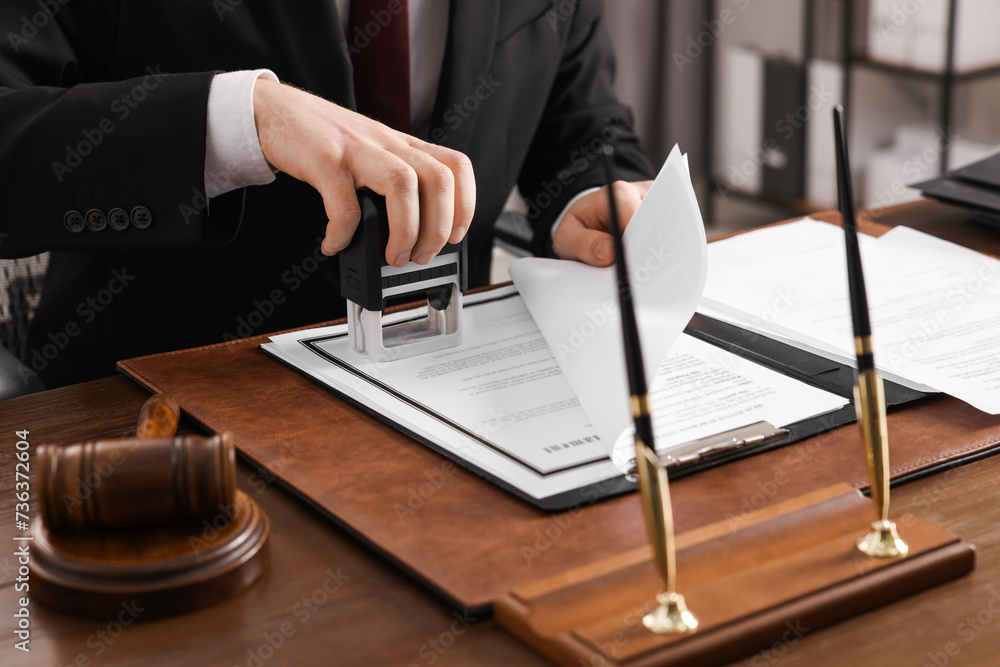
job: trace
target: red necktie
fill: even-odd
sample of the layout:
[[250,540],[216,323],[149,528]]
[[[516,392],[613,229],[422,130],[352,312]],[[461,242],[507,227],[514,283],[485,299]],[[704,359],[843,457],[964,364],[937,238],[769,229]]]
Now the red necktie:
[[402,132],[410,132],[410,49],[408,0],[350,0],[349,29],[347,39],[354,70],[354,82],[358,111]]

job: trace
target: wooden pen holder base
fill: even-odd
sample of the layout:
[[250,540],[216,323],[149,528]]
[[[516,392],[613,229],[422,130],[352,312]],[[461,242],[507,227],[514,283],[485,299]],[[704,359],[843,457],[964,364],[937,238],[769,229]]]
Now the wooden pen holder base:
[[868,529],[875,512],[870,500],[846,485],[836,485],[761,510],[739,527],[722,521],[677,536],[678,589],[700,623],[695,631],[680,635],[656,635],[643,627],[642,617],[657,606],[655,596],[662,590],[649,547],[636,550],[517,589],[495,602],[495,617],[507,630],[557,663],[576,667],[594,665],[704,665],[724,663],[857,614],[970,572],[975,566],[975,549],[950,533],[910,515],[897,521],[911,551],[903,558],[872,559],[859,552],[855,544]]
[[269,521],[262,509],[244,493],[237,490],[232,507],[221,508],[217,517],[197,523],[140,528],[126,528],[50,533],[40,521],[35,524],[32,551],[32,593],[38,600],[60,612],[92,617],[105,617],[120,613],[124,605],[141,610],[141,620],[175,615],[214,604],[241,592],[257,580],[267,567],[268,557],[265,546],[269,533]]

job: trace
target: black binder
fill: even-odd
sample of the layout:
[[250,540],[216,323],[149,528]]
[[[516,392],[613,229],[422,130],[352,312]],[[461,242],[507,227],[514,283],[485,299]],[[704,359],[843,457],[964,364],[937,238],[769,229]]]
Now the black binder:
[[761,187],[764,192],[787,198],[801,198],[804,192],[805,131],[803,127],[802,102],[805,98],[803,69],[802,65],[780,57],[770,57],[765,60],[764,73],[764,97],[762,121],[762,135],[767,153],[762,169]]
[[[856,419],[852,393],[857,373],[852,367],[701,314],[696,312],[685,331],[685,333],[721,348],[731,353],[834,394],[850,399],[851,403],[834,412],[786,425],[787,435],[758,441],[750,441],[746,446],[718,449],[669,469],[670,478],[685,476],[709,467],[780,447],[852,422]],[[886,406],[893,407],[926,397],[924,393],[885,379],[884,383]]]
[[908,186],[921,190],[923,196],[939,200],[945,203],[967,208],[974,212],[977,221],[1000,227],[1000,153],[982,160],[951,171],[939,177]]

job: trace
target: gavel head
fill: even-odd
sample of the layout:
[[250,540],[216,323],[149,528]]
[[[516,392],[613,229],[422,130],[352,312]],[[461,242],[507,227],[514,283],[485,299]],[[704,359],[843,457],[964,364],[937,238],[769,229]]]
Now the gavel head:
[[49,531],[137,526],[145,527],[194,521],[218,515],[221,509],[232,507],[235,495],[235,451],[232,434],[225,432],[211,437],[193,435],[170,437],[125,439],[78,443],[64,446],[42,445],[37,450],[41,515]]

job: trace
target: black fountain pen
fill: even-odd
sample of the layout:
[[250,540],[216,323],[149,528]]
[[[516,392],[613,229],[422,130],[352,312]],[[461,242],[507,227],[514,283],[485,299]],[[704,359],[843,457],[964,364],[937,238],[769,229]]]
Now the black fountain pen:
[[618,297],[622,323],[626,365],[635,430],[636,459],[639,476],[639,484],[646,526],[665,591],[657,596],[658,607],[643,618],[643,624],[652,631],[661,634],[680,634],[696,628],[699,623],[686,607],[684,599],[675,589],[676,566],[673,521],[668,484],[667,473],[655,451],[647,388],[636,319],[628,276],[620,223],[617,213],[612,185],[614,181],[613,150],[608,145],[605,149],[605,168],[608,188],[610,231],[614,245]]
[[881,558],[905,555],[909,546],[898,536],[895,524],[889,520],[889,493],[888,444],[883,381],[875,370],[868,305],[862,267],[852,193],[846,138],[843,126],[843,108],[838,105],[833,109],[836,151],[839,201],[846,241],[849,292],[858,370],[858,378],[854,388],[856,413],[866,451],[871,493],[879,518],[872,524],[870,533],[858,542],[859,550],[871,557]]

